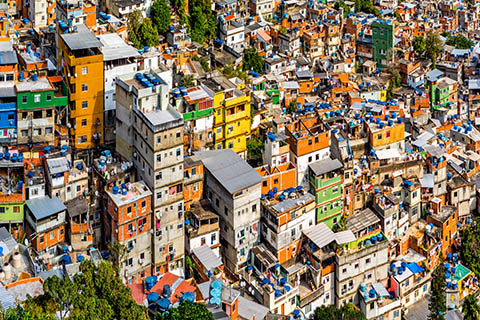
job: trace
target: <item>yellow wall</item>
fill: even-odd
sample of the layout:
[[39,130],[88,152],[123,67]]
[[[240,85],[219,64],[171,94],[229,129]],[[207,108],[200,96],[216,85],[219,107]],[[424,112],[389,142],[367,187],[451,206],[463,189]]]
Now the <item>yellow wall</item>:
[[[63,70],[69,90],[69,117],[71,120],[74,143],[76,148],[81,149],[87,149],[95,146],[94,133],[96,132],[102,135],[98,143],[103,144],[103,118],[104,112],[103,107],[104,91],[103,86],[104,82],[103,65],[103,57],[101,53],[92,56],[75,58],[59,36],[59,48],[63,55],[63,60],[65,63]],[[86,143],[79,143],[78,138],[84,136],[88,137]],[[82,84],[86,84],[88,87],[86,92],[82,91]],[[83,67],[87,67],[87,75],[82,73]],[[85,110],[82,106],[85,100],[88,106]],[[94,122],[99,122],[100,126],[94,127]],[[86,125],[82,127],[82,120],[86,120]],[[59,57],[61,62],[62,57]],[[73,125],[77,126],[74,129]]]
[[[387,127],[381,130],[374,132],[375,133],[370,132],[370,138],[371,146],[375,148],[376,147],[382,146],[398,142],[404,140],[405,136],[404,128],[404,124],[403,123],[399,124],[396,124],[392,127]],[[389,137],[387,137],[387,132],[389,132]],[[381,138],[378,137],[381,135]]]
[[216,93],[214,99],[215,112],[214,115],[214,121],[215,149],[226,149],[233,144],[233,150],[238,153],[246,151],[246,142],[247,138],[250,134],[251,127],[250,102],[250,97],[245,95],[227,100],[223,100],[224,96],[223,91],[220,93]]

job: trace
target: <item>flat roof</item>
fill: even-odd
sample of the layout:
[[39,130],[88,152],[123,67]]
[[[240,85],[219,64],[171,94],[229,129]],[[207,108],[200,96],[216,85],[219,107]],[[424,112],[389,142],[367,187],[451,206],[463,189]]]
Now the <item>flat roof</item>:
[[155,132],[155,126],[162,126],[171,122],[178,122],[183,124],[183,119],[182,115],[175,110],[171,108],[167,108],[167,110],[156,110],[149,112],[144,113],[139,110],[134,110],[139,114],[145,118],[148,122],[147,125],[150,124],[150,128]]
[[281,213],[289,210],[298,206],[304,205],[314,200],[315,200],[315,198],[312,194],[307,192],[307,193],[301,196],[297,199],[290,199],[290,198],[283,201],[281,201],[272,206],[270,207],[277,212]]
[[316,176],[321,175],[325,173],[333,171],[338,169],[343,168],[343,164],[337,159],[325,158],[327,159],[320,160],[310,164],[309,166],[312,171],[313,171]]
[[108,34],[103,34],[98,36],[99,40],[103,45],[101,49],[103,56],[103,61],[109,61],[121,59],[125,58],[141,56],[137,49],[132,46],[128,45],[118,34],[114,33],[110,33]]
[[82,25],[77,25],[77,32],[71,33],[65,33],[60,35],[63,40],[70,49],[71,50],[79,50],[93,48],[99,48],[103,45],[85,25],[81,24]]
[[117,206],[122,206],[133,202],[149,196],[152,194],[148,187],[147,187],[143,181],[131,183],[127,183],[127,194],[125,195],[122,194],[121,188],[118,193],[114,194],[112,190],[108,191],[108,194],[113,201]]
[[48,90],[54,90],[53,86],[49,82],[48,78],[44,77],[40,77],[37,81],[33,81],[31,78],[21,81],[17,82],[16,86],[17,92],[41,91]]

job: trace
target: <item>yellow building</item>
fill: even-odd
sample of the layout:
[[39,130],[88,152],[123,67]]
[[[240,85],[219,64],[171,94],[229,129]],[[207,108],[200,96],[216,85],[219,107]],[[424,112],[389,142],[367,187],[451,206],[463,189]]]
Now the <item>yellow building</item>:
[[246,141],[251,132],[251,97],[240,90],[242,83],[236,85],[224,77],[218,77],[202,83],[213,92],[214,106],[214,143],[215,149],[232,149],[243,158],[246,158],[247,148]]
[[71,145],[78,149],[87,149],[92,148],[103,143],[103,120],[104,83],[103,56],[100,50],[101,42],[83,25],[79,25],[76,32],[59,34],[58,41],[57,58],[69,91],[69,101],[68,114],[60,115],[70,123]]
[[381,118],[374,121],[366,122],[366,126],[369,134],[369,141],[370,145],[373,149],[380,150],[384,149],[397,148],[401,152],[403,152],[405,148],[405,129],[404,124],[401,119],[390,119],[386,120]]

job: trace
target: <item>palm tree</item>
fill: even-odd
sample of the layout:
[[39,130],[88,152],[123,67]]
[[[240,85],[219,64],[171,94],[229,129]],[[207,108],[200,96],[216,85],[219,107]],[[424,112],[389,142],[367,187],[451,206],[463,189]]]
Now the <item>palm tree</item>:
[[477,298],[474,294],[470,294],[470,295],[466,297],[463,303],[462,309],[464,317],[464,320],[475,320],[479,319],[480,313],[480,307],[478,304]]

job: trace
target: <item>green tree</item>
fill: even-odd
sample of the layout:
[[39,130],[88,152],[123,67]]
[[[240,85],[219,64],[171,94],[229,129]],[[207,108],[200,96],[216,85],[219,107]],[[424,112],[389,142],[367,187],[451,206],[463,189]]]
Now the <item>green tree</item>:
[[157,30],[153,25],[151,19],[147,18],[144,18],[139,10],[135,10],[130,14],[129,19],[129,39],[137,49],[141,49],[145,46],[153,47],[159,43],[159,36]]
[[398,11],[394,11],[394,15],[396,19],[398,22],[402,22],[403,21],[402,17]]
[[165,34],[169,29],[171,22],[171,14],[170,16],[171,9],[166,0],[156,0],[151,7],[150,16],[153,24],[156,28],[159,34]]
[[355,0],[355,4],[354,9],[355,7],[355,12],[363,12],[369,14],[373,14],[378,17],[379,15],[380,17],[380,12],[378,8],[376,8],[370,0]]
[[465,35],[457,35],[453,36],[449,34],[448,33],[447,39],[445,44],[453,46],[457,49],[469,49],[474,45],[472,41],[464,36]]
[[192,40],[197,42],[203,44],[208,40],[214,38],[216,35],[216,19],[211,9],[211,0],[189,0],[190,21],[189,22]]
[[251,137],[247,139],[247,156],[250,163],[255,167],[262,163],[263,156],[262,158],[262,156],[264,147],[264,143],[260,138],[255,135],[252,135]]
[[161,314],[157,313],[154,320],[213,320],[214,318],[212,313],[207,309],[205,305],[189,302],[191,301],[182,301],[177,308],[169,309],[169,313]]
[[121,265],[124,263],[127,252],[127,247],[116,241],[112,242],[108,246],[109,261],[111,262],[113,267],[117,274],[118,275],[119,274]]
[[100,319],[104,320],[131,319],[148,320],[147,311],[145,307],[137,304],[132,298],[130,289],[124,285],[111,262],[103,261],[97,267],[92,261],[88,260],[81,263],[79,273],[75,274],[72,281],[70,278],[60,279],[55,276],[47,279],[44,284],[44,294],[27,300],[22,308],[18,308],[7,315],[9,319],[33,319],[46,320],[55,319],[55,312],[59,310],[61,319],[76,320],[93,320]]
[[263,73],[264,67],[264,59],[260,56],[258,52],[254,47],[251,47],[247,49],[247,50],[244,54],[243,65],[243,69],[244,71],[248,71],[252,70],[259,73]]
[[159,41],[159,36],[156,28],[152,25],[152,20],[147,18],[148,19],[144,19],[144,21],[141,25],[139,29],[139,36],[142,40],[142,42],[143,46],[147,46],[152,47],[158,45]]
[[446,311],[446,299],[445,292],[446,288],[445,281],[445,270],[444,265],[442,260],[434,271],[432,277],[431,288],[431,292],[429,304],[429,312],[428,320],[444,320],[444,316]]
[[413,47],[415,51],[418,55],[422,55],[426,50],[426,39],[421,35],[419,36],[417,36],[414,38]]
[[347,304],[339,308],[332,305],[319,307],[314,311],[313,315],[310,316],[310,320],[326,320],[324,319],[333,320],[366,320],[366,318],[362,312],[352,304]]
[[470,225],[462,230],[461,233],[460,259],[465,266],[471,270],[476,274],[480,274],[480,224],[477,219],[474,224]]
[[340,10],[340,8],[343,8],[343,15],[345,19],[351,11],[350,5],[349,7],[343,0],[340,0],[335,3],[334,7],[336,10]]
[[194,86],[194,76],[190,74],[183,77],[182,80],[183,83],[186,88],[190,88]]
[[183,24],[186,22],[181,20],[184,20],[186,17],[185,7],[186,5],[185,0],[170,0],[170,5],[179,18],[180,18],[181,24]]
[[462,306],[462,310],[464,318],[464,320],[478,320],[480,317],[480,307],[478,304],[477,297],[473,294],[469,294],[465,299]]
[[443,45],[438,33],[433,31],[429,31],[427,35],[426,44],[426,52],[427,56],[431,59],[434,69],[436,66],[436,61],[438,56],[442,50]]

